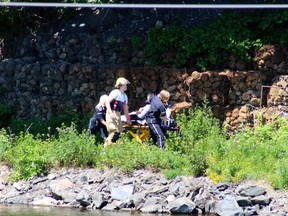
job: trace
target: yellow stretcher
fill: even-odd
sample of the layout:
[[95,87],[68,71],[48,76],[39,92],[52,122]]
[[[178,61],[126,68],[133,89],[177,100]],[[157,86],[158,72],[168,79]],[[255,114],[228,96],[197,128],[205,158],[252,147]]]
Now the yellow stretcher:
[[149,138],[149,129],[147,125],[142,125],[139,123],[135,124],[133,121],[131,126],[126,123],[124,123],[123,126],[128,133],[138,142],[142,144],[143,144],[143,141],[147,141]]
[[[149,137],[149,128],[145,122],[146,121],[141,120],[137,118],[137,115],[133,114],[130,115],[131,123],[131,125],[127,124],[126,121],[123,121],[123,126],[126,131],[138,142],[142,144],[143,144],[144,141],[148,141]],[[176,125],[171,123],[168,128],[167,130],[171,131],[175,131],[177,134],[181,136],[181,134],[179,126]]]

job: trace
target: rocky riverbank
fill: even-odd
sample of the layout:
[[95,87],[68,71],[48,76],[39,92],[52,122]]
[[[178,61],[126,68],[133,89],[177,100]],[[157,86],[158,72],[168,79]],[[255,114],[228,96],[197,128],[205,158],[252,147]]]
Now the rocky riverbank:
[[170,180],[165,179],[162,174],[144,170],[136,170],[129,174],[121,173],[117,171],[109,170],[64,168],[56,170],[52,170],[48,175],[37,177],[33,177],[26,181],[19,181],[13,184],[8,184],[10,176],[10,172],[8,167],[2,165],[0,177],[0,204],[4,204],[8,205],[19,204],[42,206],[70,207],[75,208],[86,208],[91,210],[98,209],[109,211],[137,211],[145,213],[190,214],[196,214],[235,215],[272,215],[283,216],[288,214],[288,193],[284,191],[276,191],[272,189],[266,184],[262,182],[244,182],[240,184],[221,183],[215,184],[205,177],[189,177],[183,176]]

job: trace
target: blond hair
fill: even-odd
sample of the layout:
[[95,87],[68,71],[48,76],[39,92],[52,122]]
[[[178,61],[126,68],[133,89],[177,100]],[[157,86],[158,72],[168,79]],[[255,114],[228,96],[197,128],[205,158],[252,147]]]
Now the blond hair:
[[108,99],[109,96],[105,94],[106,95],[102,95],[99,100],[99,104],[104,105],[104,104]]
[[166,101],[167,102],[170,98],[170,94],[167,90],[163,90],[159,93],[159,97],[162,101]]

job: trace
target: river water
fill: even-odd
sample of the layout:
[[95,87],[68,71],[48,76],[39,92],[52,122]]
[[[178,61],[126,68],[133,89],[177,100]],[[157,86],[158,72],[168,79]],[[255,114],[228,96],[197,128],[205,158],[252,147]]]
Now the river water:
[[[118,211],[116,212],[105,211],[95,210],[81,210],[76,208],[48,207],[38,207],[30,206],[18,205],[15,205],[11,206],[0,206],[0,216],[131,216],[133,214],[129,212]],[[147,214],[143,214],[133,213],[136,216],[143,216]]]
[[[86,210],[82,210],[77,208],[67,207],[47,207],[31,206],[21,205],[5,206],[1,206],[0,204],[0,216],[152,216],[157,214],[153,214],[125,211],[116,211]],[[159,216],[169,216],[169,214],[158,214],[156,215]],[[211,216],[215,214],[213,214],[202,214],[202,216]],[[187,216],[187,214],[177,214],[177,216]]]

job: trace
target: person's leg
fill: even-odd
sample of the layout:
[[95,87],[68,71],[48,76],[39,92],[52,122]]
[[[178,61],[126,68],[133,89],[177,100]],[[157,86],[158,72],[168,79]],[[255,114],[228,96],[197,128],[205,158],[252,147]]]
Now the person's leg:
[[149,124],[149,140],[153,139],[152,140],[156,145],[157,139],[152,128],[153,128],[152,124]]
[[158,146],[160,149],[164,149],[165,145],[164,135],[162,131],[161,126],[158,124],[150,124],[150,126],[151,130],[155,137],[156,137]]
[[120,136],[120,132],[124,131],[123,130],[123,125],[121,119],[121,114],[119,112],[113,111],[112,111],[116,117],[113,119],[111,119],[110,115],[107,114],[106,117],[106,121],[108,125],[107,127],[108,135],[107,139],[106,139],[104,147],[105,146],[114,143],[118,140]]
[[117,130],[116,124],[115,120],[111,118],[109,114],[107,112],[106,117],[107,129],[108,135],[105,141],[104,147],[111,144],[112,143],[112,139],[114,135],[114,134]]
[[101,125],[100,129],[99,129],[101,137],[104,139],[106,139],[108,137],[108,133],[106,127],[103,125]]

